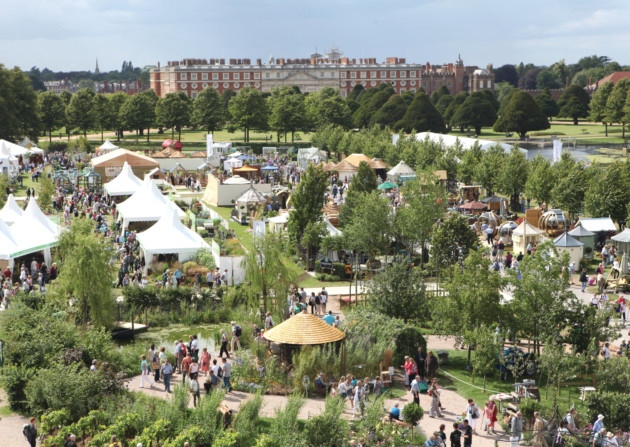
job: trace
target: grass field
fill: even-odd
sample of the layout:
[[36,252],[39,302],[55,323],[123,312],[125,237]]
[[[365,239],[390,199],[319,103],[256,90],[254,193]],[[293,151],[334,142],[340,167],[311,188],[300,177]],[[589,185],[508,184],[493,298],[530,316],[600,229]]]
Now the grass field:
[[[509,393],[515,390],[513,385],[514,381],[510,374],[507,381],[498,381],[498,372],[487,376],[486,382],[486,392],[483,392],[483,376],[475,377],[474,384],[472,382],[472,372],[466,370],[467,350],[449,350],[448,364],[440,370],[454,377],[454,379],[444,374],[440,374],[440,386],[454,391],[466,398],[473,398],[476,404],[482,409],[490,395],[500,392]],[[574,405],[579,412],[585,408],[583,402],[579,399],[580,393],[578,386],[569,386],[562,389],[557,401],[558,406],[562,414],[566,413],[567,409]],[[541,399],[540,402],[543,409],[551,412],[553,405],[553,398],[555,387],[546,387],[546,379],[543,375],[541,383],[539,373],[532,377],[539,389]],[[465,410],[461,409],[453,409],[454,411]]]

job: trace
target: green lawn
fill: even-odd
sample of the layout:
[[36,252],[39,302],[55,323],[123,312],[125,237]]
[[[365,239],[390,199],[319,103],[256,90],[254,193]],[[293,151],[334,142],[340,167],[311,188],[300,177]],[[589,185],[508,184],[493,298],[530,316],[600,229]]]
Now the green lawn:
[[[553,135],[563,138],[567,137],[576,138],[579,144],[617,144],[624,143],[622,136],[622,130],[620,126],[608,126],[608,138],[605,134],[605,126],[599,123],[581,122],[576,126],[571,122],[555,121],[551,124],[551,128],[543,131],[534,131],[529,133],[530,138],[549,138]],[[486,128],[482,128],[480,138],[495,140],[506,140],[513,141],[519,137],[515,134],[507,139],[504,132],[494,132],[491,127]],[[466,136],[466,132],[462,133],[454,129],[450,134],[458,136]]]
[[[449,350],[448,365],[444,366],[441,370],[455,377],[454,379],[444,374],[439,374],[440,385],[459,394],[465,398],[473,398],[476,404],[482,408],[489,396],[498,392],[511,393],[514,389],[513,385],[514,381],[510,374],[507,381],[499,381],[498,372],[487,377],[485,394],[483,390],[483,376],[475,377],[473,385],[471,371],[466,370],[467,350]],[[561,414],[573,405],[580,411],[585,407],[579,397],[580,393],[577,386],[571,386],[562,389],[561,394],[558,398],[558,404]],[[543,376],[541,386],[539,373],[532,377],[539,387],[542,409],[551,410],[553,406],[553,400],[554,386],[547,389],[545,376]],[[456,411],[463,411],[463,409],[452,409]]]

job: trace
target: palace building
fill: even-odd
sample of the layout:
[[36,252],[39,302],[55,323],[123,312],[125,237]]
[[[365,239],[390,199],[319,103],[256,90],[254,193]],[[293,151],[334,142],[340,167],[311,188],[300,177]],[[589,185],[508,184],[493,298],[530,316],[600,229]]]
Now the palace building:
[[491,64],[484,69],[474,66],[465,66],[459,56],[456,62],[439,65],[408,63],[405,58],[389,57],[383,62],[377,62],[376,58],[352,59],[346,57],[337,49],[332,49],[325,55],[313,54],[308,58],[299,59],[271,58],[265,63],[259,58],[254,63],[249,59],[185,59],[181,61],[170,61],[164,66],[159,65],[150,70],[150,86],[160,98],[171,92],[183,91],[193,99],[203,88],[212,87],[222,93],[228,89],[236,91],[249,86],[266,93],[279,86],[298,86],[302,92],[315,92],[327,87],[338,89],[343,97],[348,96],[354,86],[360,84],[367,88],[376,87],[384,82],[391,84],[397,94],[407,91],[414,92],[422,87],[428,95],[442,86],[447,87],[452,95],[465,91],[472,92],[487,89],[494,90],[494,75]]

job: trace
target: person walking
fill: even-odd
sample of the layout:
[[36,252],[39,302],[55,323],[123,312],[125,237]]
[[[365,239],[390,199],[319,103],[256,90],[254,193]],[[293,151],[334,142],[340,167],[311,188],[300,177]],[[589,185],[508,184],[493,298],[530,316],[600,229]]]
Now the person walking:
[[443,417],[443,416],[440,410],[440,401],[439,392],[437,386],[435,382],[433,382],[428,392],[431,399],[431,403],[429,416],[432,418],[439,417]]
[[224,352],[226,356],[229,360],[230,356],[229,353],[227,349],[228,339],[225,330],[221,329],[221,345],[220,350],[219,357],[223,357]]
[[146,359],[146,355],[142,355],[141,358],[141,383],[139,387],[144,388],[145,377],[147,378],[145,379],[149,382],[151,389],[153,385],[153,381],[151,381],[150,376],[150,371],[148,363]]
[[544,420],[540,416],[539,412],[534,412],[534,418],[535,420],[533,426],[533,447],[549,447],[546,440],[544,434],[546,428],[546,424]]
[[195,376],[191,378],[189,385],[190,391],[193,397],[193,404],[195,408],[197,407],[197,403],[200,398],[200,386],[196,376]]
[[495,434],[494,426],[497,420],[498,409],[494,401],[495,400],[489,400],[486,404],[484,408],[484,413],[483,415],[485,420],[484,431],[487,431],[489,433]]
[[168,393],[172,393],[170,386],[171,380],[171,376],[173,372],[173,366],[169,363],[168,358],[167,358],[161,368],[163,380],[164,380],[165,391]]
[[523,425],[522,412],[518,411],[512,418],[510,422],[510,428],[512,437],[518,442],[522,439],[523,429]]
[[232,370],[232,365],[228,362],[226,358],[222,358],[222,366],[223,380],[224,388],[226,388],[228,393],[232,391],[232,387],[230,382],[230,378]]
[[587,286],[588,281],[588,277],[586,272],[586,268],[583,268],[580,274],[579,279],[579,280],[581,284],[581,292],[585,292],[585,290]]
[[479,418],[479,409],[474,402],[472,398],[470,398],[467,405],[465,409],[466,416],[472,429],[474,434],[476,434],[476,429],[477,421]]
[[459,425],[457,422],[453,423],[453,430],[450,434],[449,438],[451,443],[451,447],[461,447],[461,441],[462,433],[459,429]]
[[234,321],[231,322],[232,328],[231,349],[231,353],[235,353],[235,344],[237,344],[240,351],[242,349],[240,340],[240,336],[242,335],[242,328]]
[[23,430],[23,434],[25,438],[29,443],[31,447],[36,447],[37,436],[36,419],[35,417],[32,417],[29,422],[29,424],[24,425]]

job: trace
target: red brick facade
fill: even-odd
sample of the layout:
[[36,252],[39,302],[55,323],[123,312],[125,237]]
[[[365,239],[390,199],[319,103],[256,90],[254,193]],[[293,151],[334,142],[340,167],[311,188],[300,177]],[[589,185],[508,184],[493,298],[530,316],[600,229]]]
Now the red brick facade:
[[485,70],[474,66],[464,66],[463,61],[440,65],[407,63],[404,58],[387,58],[385,62],[379,63],[373,58],[355,60],[344,57],[329,59],[316,54],[309,59],[272,59],[265,65],[259,58],[254,65],[249,59],[231,59],[227,62],[223,59],[185,59],[181,61],[169,61],[166,66],[150,69],[150,85],[160,98],[171,92],[182,91],[193,98],[206,87],[213,87],[221,93],[228,89],[236,91],[246,87],[252,87],[265,92],[271,91],[273,87],[285,85],[297,85],[302,92],[314,92],[326,87],[332,87],[338,89],[344,97],[350,93],[355,85],[361,84],[366,88],[376,87],[384,82],[391,84],[397,94],[407,91],[415,92],[421,87],[429,94],[445,85],[453,95],[463,91],[471,92],[486,89],[494,90],[494,75],[491,64]]

